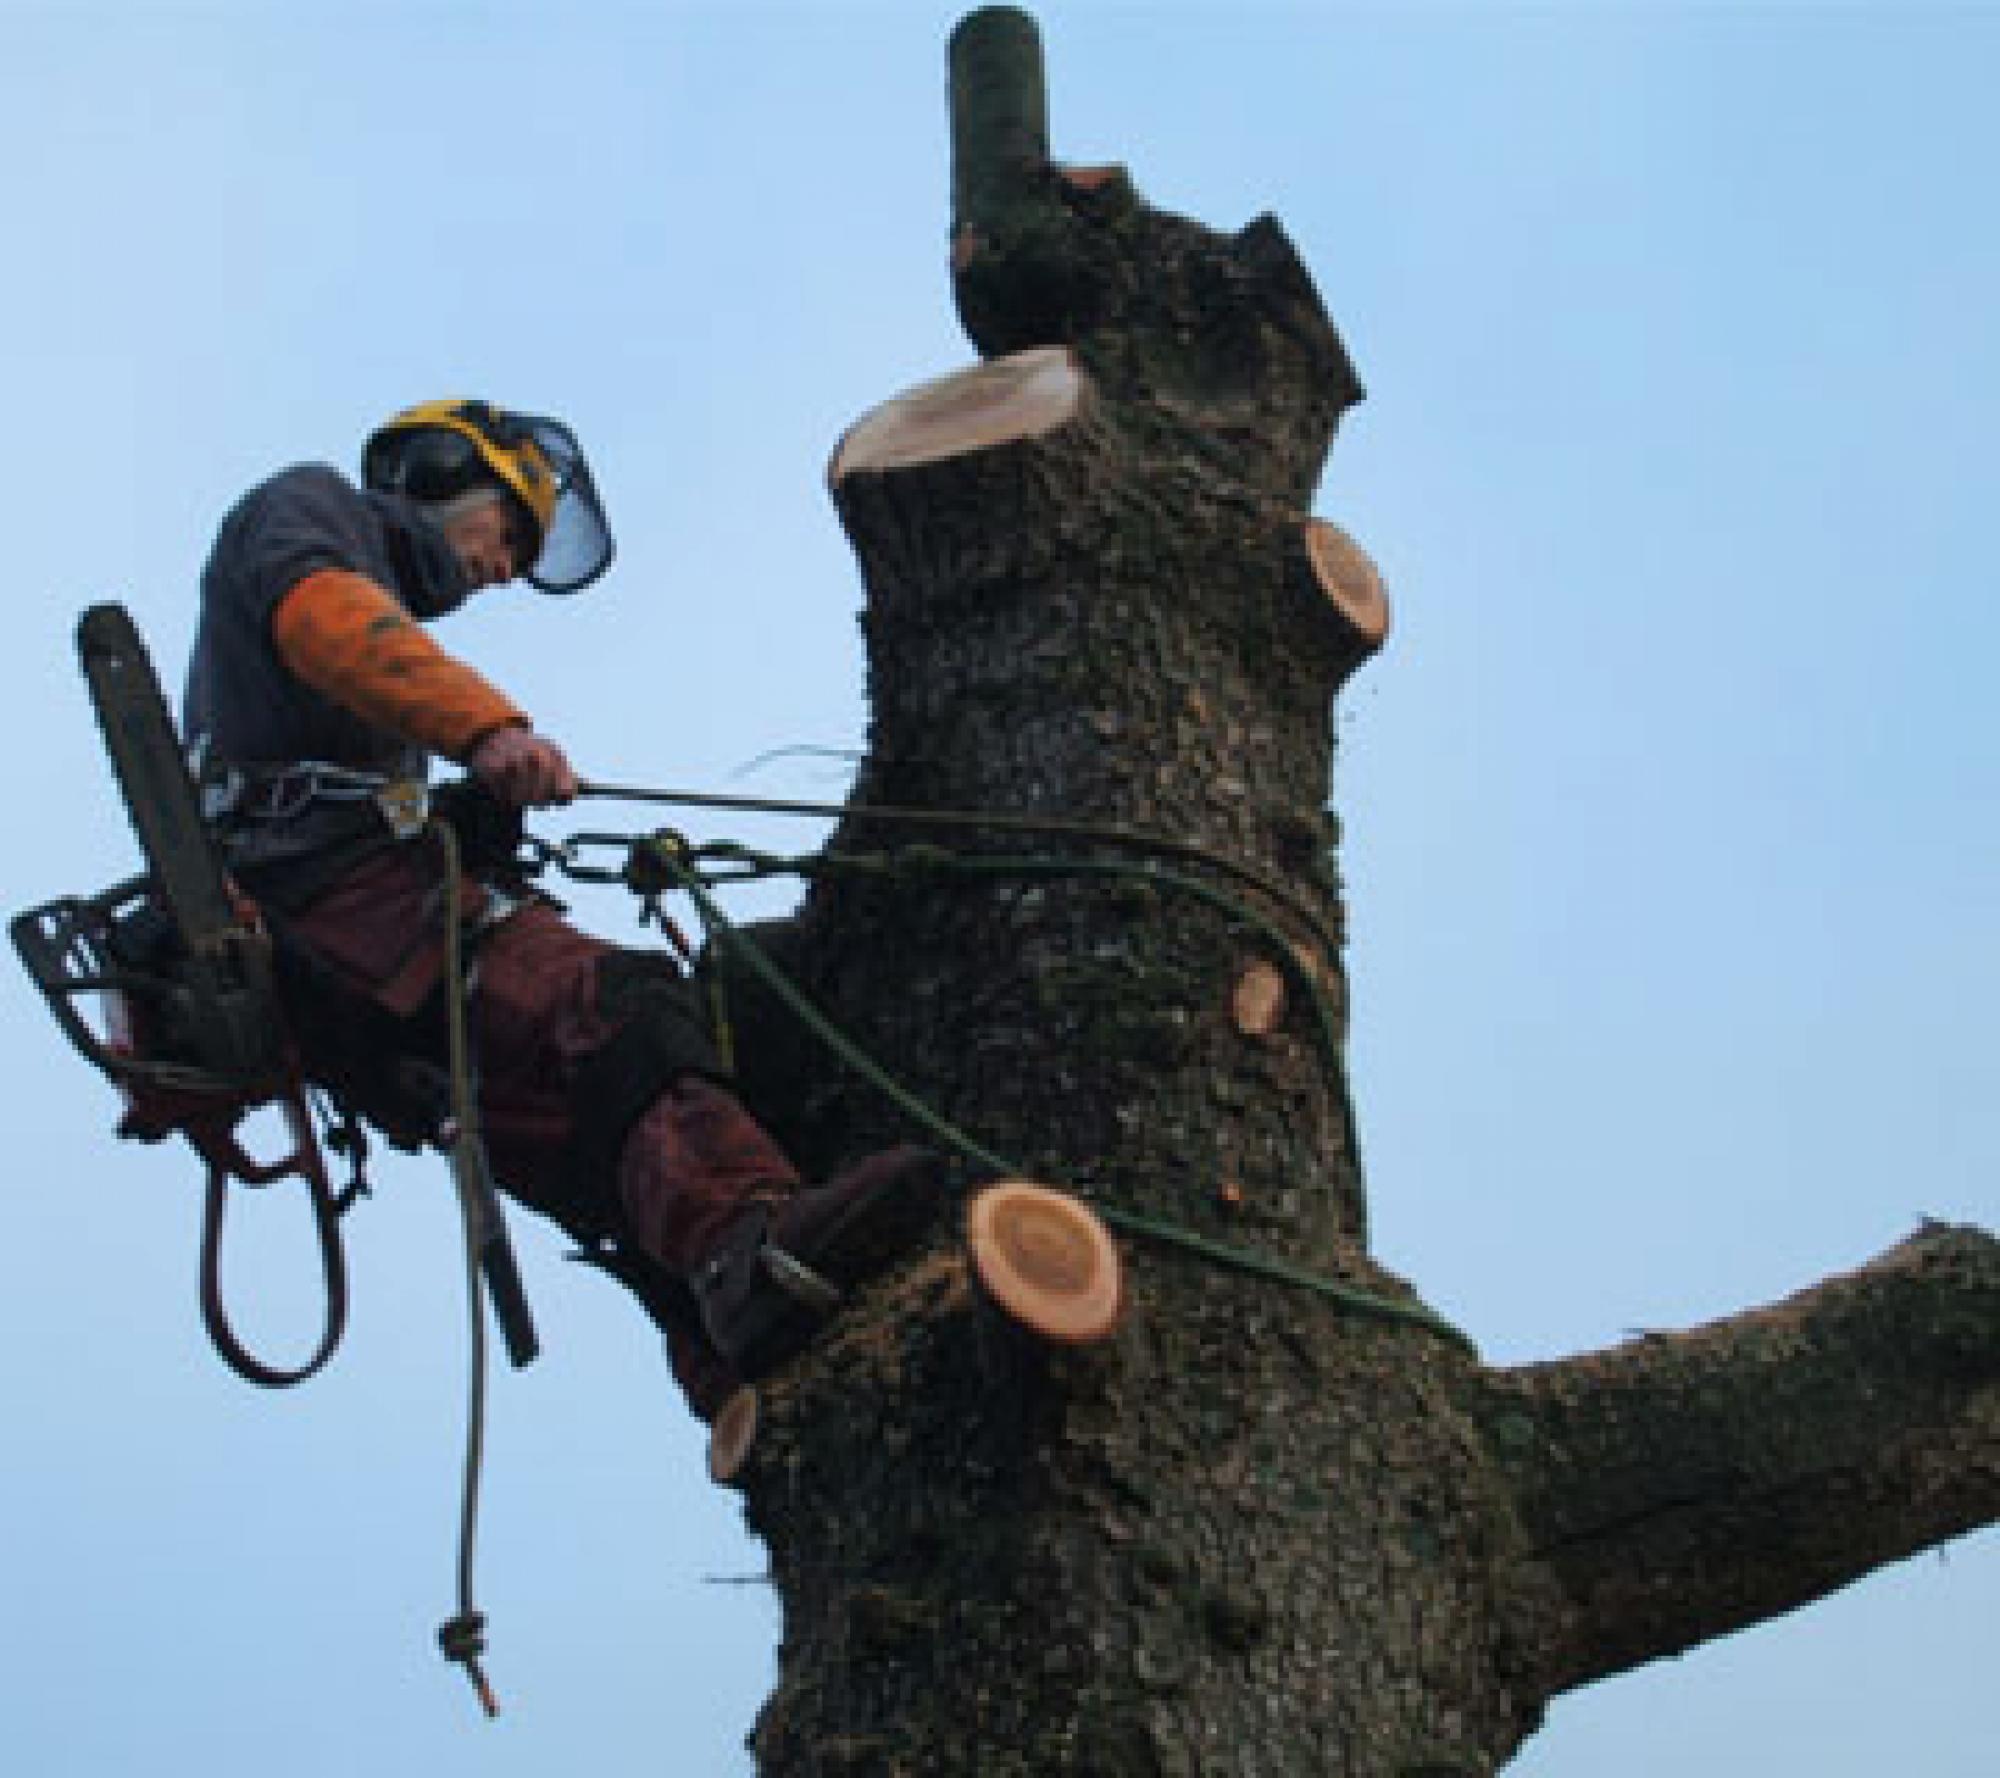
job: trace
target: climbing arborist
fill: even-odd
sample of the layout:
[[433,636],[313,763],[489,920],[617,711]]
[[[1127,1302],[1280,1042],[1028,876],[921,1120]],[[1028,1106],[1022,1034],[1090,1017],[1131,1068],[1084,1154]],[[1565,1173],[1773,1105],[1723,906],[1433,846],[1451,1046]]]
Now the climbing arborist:
[[476,960],[470,1010],[482,1120],[495,1176],[512,1195],[560,1223],[634,1290],[666,1333],[676,1373],[700,1415],[802,1347],[840,1295],[910,1245],[939,1209],[938,1164],[926,1150],[900,1147],[867,1157],[829,1183],[810,1187],[733,1094],[693,993],[666,956],[617,948],[580,932],[508,874],[521,809],[566,803],[580,787],[566,752],[507,695],[432,640],[425,627],[479,593],[521,577],[546,594],[577,593],[603,575],[614,553],[610,529],[584,454],[567,425],[478,402],[443,400],[399,412],[365,442],[360,486],[323,464],[289,467],[250,491],[224,519],[203,575],[201,620],[187,680],[182,723],[229,867],[276,932],[285,996],[307,1069],[400,1141],[419,1141],[436,1124],[443,1059],[443,852],[400,787],[423,783],[433,757],[463,765],[471,792],[450,785],[437,798],[464,838],[460,904]]

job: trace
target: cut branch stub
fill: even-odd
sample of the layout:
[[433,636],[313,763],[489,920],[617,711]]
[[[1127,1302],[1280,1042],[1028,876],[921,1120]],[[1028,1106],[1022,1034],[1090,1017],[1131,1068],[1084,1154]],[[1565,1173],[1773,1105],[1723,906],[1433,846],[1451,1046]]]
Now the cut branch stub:
[[945,459],[1053,431],[1079,416],[1089,385],[1068,350],[1041,347],[925,383],[877,407],[847,432],[834,453],[828,479],[836,486],[851,472],[892,470]]
[[1126,202],[1136,198],[1129,171],[1120,164],[1089,165],[1064,165],[1058,169],[1061,180],[1076,191],[1114,196]]
[[1236,982],[1231,1001],[1232,1017],[1237,1031],[1247,1037],[1261,1038],[1270,1035],[1282,1020],[1286,1003],[1284,979],[1280,971],[1269,963],[1259,960],[1251,962]]
[[1325,520],[1309,518],[1300,529],[1293,574],[1301,588],[1331,613],[1339,629],[1338,648],[1341,682],[1382,647],[1390,628],[1390,608],[1384,584],[1372,560],[1345,531]]
[[1010,1180],[987,1187],[972,1200],[967,1213],[967,1235],[974,1273],[986,1295],[1013,1321],[1044,1340],[1063,1345],[1087,1345],[1105,1338],[1117,1324],[1123,1303],[1122,1267],[1115,1245],[1099,1219],[1077,1199],[1033,1182]]
[[711,1426],[708,1456],[710,1478],[720,1485],[731,1484],[739,1476],[755,1442],[759,1419],[759,1398],[755,1387],[746,1385],[734,1391],[716,1414]]

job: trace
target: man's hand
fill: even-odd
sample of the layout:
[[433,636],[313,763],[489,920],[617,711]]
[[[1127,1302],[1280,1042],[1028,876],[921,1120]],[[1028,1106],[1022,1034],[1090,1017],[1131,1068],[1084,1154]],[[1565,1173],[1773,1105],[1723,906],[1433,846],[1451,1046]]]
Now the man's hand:
[[505,803],[519,807],[544,807],[573,801],[579,786],[577,776],[560,746],[517,725],[498,728],[483,738],[465,759],[466,767],[489,792]]

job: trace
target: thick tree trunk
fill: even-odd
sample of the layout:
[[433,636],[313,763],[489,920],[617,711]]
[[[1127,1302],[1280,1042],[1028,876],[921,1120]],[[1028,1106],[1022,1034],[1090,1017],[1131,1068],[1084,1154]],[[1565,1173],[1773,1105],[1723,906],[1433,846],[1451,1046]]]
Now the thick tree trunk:
[[[1125,1238],[1130,1301],[1117,1334],[1080,1350],[1037,1347],[981,1302],[956,1247],[941,1247],[882,1284],[763,1394],[758,1432],[737,1476],[786,1607],[780,1683],[755,1736],[768,1773],[1476,1775],[1501,1766],[1555,1692],[1818,1595],[1875,1564],[2000,1513],[2000,1248],[1973,1232],[1930,1233],[1870,1270],[1756,1317],[1571,1363],[1495,1375],[1367,1257],[1363,1180],[1339,1052],[1346,1002],[1329,791],[1332,697],[1388,628],[1380,581],[1352,541],[1305,512],[1336,422],[1360,389],[1306,274],[1272,222],[1226,237],[1145,208],[1122,175],[1068,176],[1047,162],[1034,28],[1004,9],[973,16],[954,42],[958,294],[988,364],[893,401],[850,431],[832,465],[833,496],[865,575],[873,732],[855,803],[800,919],[765,936],[810,992],[907,1085],[1029,1176],[1065,1184],[1104,1208]],[[751,1095],[815,1163],[908,1129],[749,989],[736,998]],[[1016,820],[910,846],[867,805],[1005,812]],[[1162,836],[1157,853],[1075,832],[1079,821]]]

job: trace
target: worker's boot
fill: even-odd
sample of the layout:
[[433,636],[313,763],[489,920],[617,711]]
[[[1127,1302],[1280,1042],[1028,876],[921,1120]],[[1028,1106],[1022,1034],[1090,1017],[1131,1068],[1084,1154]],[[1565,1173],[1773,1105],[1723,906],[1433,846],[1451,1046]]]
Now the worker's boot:
[[618,1189],[628,1244],[678,1278],[690,1276],[749,1203],[776,1203],[798,1192],[803,1182],[790,1160],[729,1090],[702,1076],[684,1073],[663,1090],[632,1127],[621,1152]]
[[946,1201],[942,1158],[928,1149],[902,1145],[870,1155],[825,1185],[806,1187],[785,1201],[752,1203],[726,1228],[703,1263],[687,1279],[713,1349],[745,1380],[755,1381],[804,1347],[853,1290],[910,1252],[940,1219]]
[[694,1366],[754,1381],[803,1347],[851,1290],[907,1252],[933,1224],[945,1205],[941,1160],[929,1150],[901,1146],[867,1157],[826,1185],[806,1186],[782,1151],[728,1090],[691,1074],[675,1081],[636,1123],[621,1156],[619,1183],[629,1240],[645,1257],[684,1283],[718,1366],[698,1351],[686,1363],[689,1336],[655,1313],[675,1350],[677,1375]]

